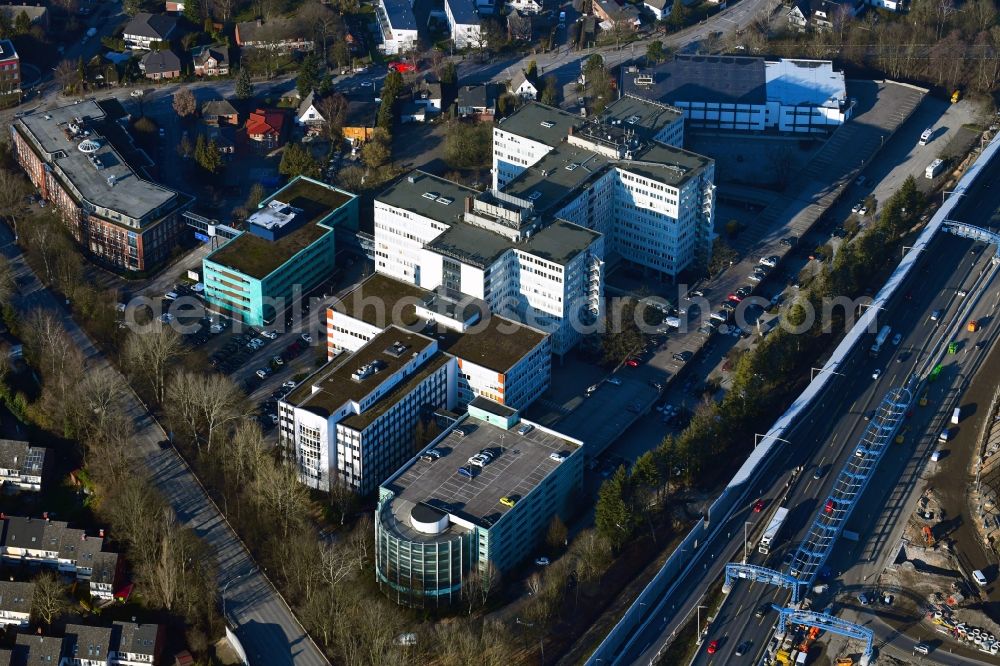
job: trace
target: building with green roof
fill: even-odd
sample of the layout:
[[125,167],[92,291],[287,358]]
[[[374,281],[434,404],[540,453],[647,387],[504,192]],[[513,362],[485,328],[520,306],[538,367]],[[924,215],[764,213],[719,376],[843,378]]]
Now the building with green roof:
[[358,224],[358,196],[317,180],[299,176],[260,203],[257,210],[246,221],[246,230],[203,259],[204,294],[208,303],[250,325],[263,325],[272,321],[300,295],[308,292],[330,276],[335,268],[336,231],[356,232]]

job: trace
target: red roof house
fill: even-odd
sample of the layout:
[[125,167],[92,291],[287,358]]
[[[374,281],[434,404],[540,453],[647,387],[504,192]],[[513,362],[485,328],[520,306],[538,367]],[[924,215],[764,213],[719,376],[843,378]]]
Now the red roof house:
[[284,112],[279,110],[258,109],[249,115],[246,126],[247,135],[250,140],[271,148],[281,145],[285,116]]

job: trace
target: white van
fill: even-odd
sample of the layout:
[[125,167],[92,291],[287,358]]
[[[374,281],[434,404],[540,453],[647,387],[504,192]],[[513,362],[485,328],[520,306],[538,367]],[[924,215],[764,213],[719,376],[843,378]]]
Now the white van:
[[952,433],[950,428],[944,428],[939,435],[939,441],[943,442],[947,442],[952,438]]
[[938,450],[933,452],[931,458],[930,457],[931,462],[937,462],[941,459],[942,453],[942,452]]
[[951,419],[951,424],[957,425],[960,421],[961,413],[961,407],[955,407],[952,414]]
[[923,146],[927,145],[933,134],[933,128],[928,128],[923,131],[920,137],[919,141],[919,145]]
[[988,581],[982,571],[977,569],[973,571],[972,575],[976,583],[981,586],[986,586]]

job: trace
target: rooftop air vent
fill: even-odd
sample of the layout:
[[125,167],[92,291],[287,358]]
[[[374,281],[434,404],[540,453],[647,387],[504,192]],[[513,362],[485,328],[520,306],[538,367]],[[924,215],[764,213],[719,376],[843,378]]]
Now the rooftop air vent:
[[385,351],[386,354],[395,358],[399,358],[404,355],[408,347],[399,341],[394,341]]

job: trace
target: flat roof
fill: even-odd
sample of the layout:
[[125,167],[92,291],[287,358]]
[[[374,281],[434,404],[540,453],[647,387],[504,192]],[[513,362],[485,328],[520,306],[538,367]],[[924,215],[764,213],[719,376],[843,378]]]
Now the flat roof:
[[536,233],[522,245],[516,248],[545,260],[564,265],[589,247],[600,237],[599,233],[561,219],[553,222]]
[[457,24],[466,25],[478,25],[480,22],[480,17],[473,4],[472,0],[445,0],[450,7],[453,16]]
[[484,268],[488,267],[500,256],[514,245],[508,238],[479,227],[464,223],[454,225],[426,244],[427,248],[435,252],[457,259],[462,262]]
[[658,181],[674,187],[680,187],[691,178],[699,174],[706,168],[713,163],[712,159],[705,156],[658,142],[654,142],[643,152],[638,155],[636,161],[622,160],[615,164],[625,170],[645,175]]
[[[499,373],[506,373],[518,362],[545,340],[548,334],[520,323],[486,312],[487,319],[476,324],[468,332],[463,333],[425,322],[423,332],[430,337],[436,337],[442,351]],[[335,310],[374,326],[384,327],[391,323],[411,328],[420,323],[413,304],[408,303],[398,309],[400,321],[388,322],[400,301],[421,301],[430,296],[432,291],[376,273],[345,295]],[[366,302],[381,302],[381,314],[372,306],[358,309],[357,305]]]
[[[645,98],[672,103],[683,101],[696,101],[763,105],[767,100],[764,58],[724,55],[720,56],[702,55],[677,55],[673,59],[652,68],[645,68],[634,74],[629,73],[624,76],[624,92]],[[653,85],[637,85],[635,79],[639,76],[653,76]]]
[[[284,402],[327,419],[347,402],[358,401],[372,393],[378,386],[412,360],[414,354],[419,354],[435,344],[434,340],[426,336],[408,331],[396,326],[389,326],[355,353],[343,359],[335,359],[308,378],[285,398]],[[352,379],[352,375],[359,369],[375,362],[380,367],[377,371],[359,381]],[[405,349],[399,354],[389,354],[388,349],[398,341]],[[428,359],[424,365],[430,363],[432,359]]]
[[832,61],[796,59],[783,59],[775,61],[767,61],[765,67],[767,100],[777,101],[784,105],[806,105],[833,108],[839,108],[847,99],[844,73],[834,71]]
[[557,145],[567,137],[571,127],[575,127],[582,123],[583,119],[560,109],[552,107],[536,102],[529,102],[507,117],[498,121],[495,127],[500,130],[508,132],[553,147]]
[[[172,199],[181,199],[176,191],[146,180],[132,168],[110,141],[120,137],[105,137],[105,128],[101,126],[106,114],[96,102],[88,100],[80,103],[44,111],[29,112],[19,117],[14,124],[23,128],[45,153],[42,157],[58,166],[62,176],[66,178],[85,200],[92,204],[119,212],[131,218],[140,219],[167,205]],[[89,137],[74,134],[68,127],[77,120],[81,120],[81,130],[90,132]],[[95,150],[84,154],[78,147],[87,140],[96,141]],[[101,168],[97,168],[91,158],[99,161]]]
[[419,170],[414,170],[388,187],[376,196],[376,200],[391,206],[405,210],[442,223],[451,225],[461,221],[463,215],[465,198],[479,194],[476,190]]
[[[391,503],[391,510],[401,530],[408,529],[410,512],[421,503],[487,528],[494,526],[510,509],[499,502],[502,497],[524,498],[561,464],[549,458],[551,453],[574,454],[579,448],[579,444],[537,426],[525,435],[518,434],[516,427],[509,431],[468,416],[456,426],[467,434],[460,438],[453,429],[434,446],[444,455],[433,463],[416,459],[399,474],[381,485],[396,494]],[[472,480],[456,474],[457,468],[468,464],[467,459],[487,448],[498,455]],[[411,535],[419,540],[432,541],[436,537],[415,532]]]
[[568,143],[564,141],[533,165],[528,167],[503,188],[504,193],[520,198],[532,201],[537,212],[554,214],[567,203],[571,196],[575,196],[592,181],[597,179],[611,162],[609,158],[590,149]]
[[249,232],[244,232],[208,256],[206,260],[234,270],[254,278],[263,279],[299,252],[329,233],[333,233],[333,227],[323,224],[324,220],[356,196],[306,178],[298,178],[260,203],[257,210],[265,208],[270,201],[277,199],[302,211],[302,226],[275,241],[270,241]]
[[430,375],[437,371],[449,361],[449,357],[441,352],[437,352],[427,359],[419,369],[400,382],[392,389],[381,396],[366,409],[359,414],[352,414],[339,422],[345,426],[361,432],[413,390]]
[[392,30],[417,30],[417,23],[410,3],[406,0],[381,0],[389,20]]
[[640,98],[632,95],[624,95],[606,107],[599,117],[602,121],[607,122],[613,120],[618,121],[621,127],[631,130],[644,139],[651,139],[663,129],[669,125],[683,118],[683,112],[679,109],[662,103]]

